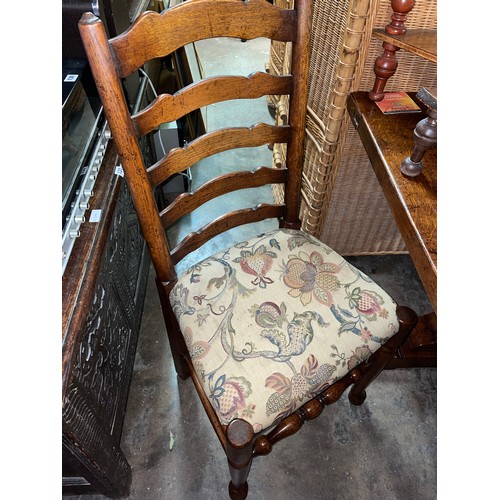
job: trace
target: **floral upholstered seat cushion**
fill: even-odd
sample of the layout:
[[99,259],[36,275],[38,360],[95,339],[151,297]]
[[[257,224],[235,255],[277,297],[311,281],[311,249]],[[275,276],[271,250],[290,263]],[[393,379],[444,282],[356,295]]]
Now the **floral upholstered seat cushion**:
[[187,344],[195,369],[222,424],[226,424],[236,417],[249,421],[257,433],[294,411],[367,358],[398,330],[395,302],[377,284],[320,241],[301,231],[280,229],[240,243],[197,264],[180,277],[170,296],[170,301]]

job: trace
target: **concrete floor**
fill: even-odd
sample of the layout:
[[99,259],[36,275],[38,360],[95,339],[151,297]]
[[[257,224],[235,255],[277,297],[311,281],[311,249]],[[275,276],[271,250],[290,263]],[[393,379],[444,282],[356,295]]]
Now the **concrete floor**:
[[[278,500],[302,499],[371,500],[423,500],[436,498],[436,368],[385,370],[369,388],[367,400],[360,408],[350,405],[346,395],[335,405],[326,409],[317,420],[305,424],[299,433],[278,444],[271,455],[256,459],[249,476],[249,499]],[[133,476],[129,500],[204,499],[225,499],[229,478],[225,456],[200,403],[190,380],[182,381],[176,376],[171,359],[162,315],[151,272],[148,286],[142,323],[122,438],[122,448],[132,468]],[[411,261],[407,255],[354,257],[348,259],[380,283],[399,303],[412,306],[419,314],[428,313],[431,309]],[[240,62],[244,75],[263,68],[268,56],[267,41],[216,40],[197,44],[206,74],[224,73],[223,62]],[[247,126],[262,120],[271,122],[264,99],[258,116],[250,115],[245,102],[237,102],[231,106],[217,104],[208,108],[208,129],[212,130],[225,124],[226,119],[243,116],[241,125]],[[224,153],[205,160],[193,172],[193,186],[199,185],[218,171],[231,171],[236,165],[233,153]],[[203,224],[214,219],[222,208],[213,202],[200,209],[170,233],[170,239],[176,240],[193,229],[192,220]],[[194,257],[185,259],[180,265],[180,271],[193,262],[227,246],[228,236],[223,236],[201,248]],[[246,198],[250,206],[272,200],[270,189],[259,188],[238,194],[239,201]],[[271,152],[264,146],[257,156],[244,150],[238,151],[251,166],[270,164]],[[243,227],[231,230],[229,238],[243,239],[256,229]],[[69,499],[102,500],[104,495],[64,497]],[[258,231],[276,227],[276,222],[262,223]],[[222,207],[228,209],[231,205],[229,194]],[[231,56],[222,58],[218,49],[223,49]],[[243,57],[242,50],[252,55]],[[170,450],[170,436],[174,437]]]

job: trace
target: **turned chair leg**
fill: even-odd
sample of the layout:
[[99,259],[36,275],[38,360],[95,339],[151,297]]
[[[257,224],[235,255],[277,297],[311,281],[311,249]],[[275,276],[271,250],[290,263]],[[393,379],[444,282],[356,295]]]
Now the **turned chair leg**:
[[177,373],[181,379],[185,380],[190,377],[190,372],[186,360],[189,354],[186,344],[181,332],[176,318],[172,310],[168,296],[173,284],[165,284],[156,278],[156,283],[168,336],[172,356],[175,368]]
[[240,419],[234,419],[228,426],[226,431],[227,441],[227,446],[226,451],[231,478],[229,485],[229,495],[232,500],[243,500],[247,497],[248,489],[247,477],[251,466],[254,434],[252,426],[244,420]]
[[412,309],[402,306],[398,306],[396,310],[400,326],[398,333],[389,339],[375,354],[372,361],[363,376],[353,386],[350,391],[348,396],[351,403],[355,405],[361,405],[366,398],[366,388],[380,373],[394,357],[398,349],[408,338],[418,320],[418,316]]

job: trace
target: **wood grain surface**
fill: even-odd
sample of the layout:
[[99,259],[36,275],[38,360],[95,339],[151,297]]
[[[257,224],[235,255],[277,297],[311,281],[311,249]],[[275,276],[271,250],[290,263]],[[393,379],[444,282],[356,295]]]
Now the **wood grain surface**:
[[423,58],[437,63],[437,30],[415,29],[408,29],[404,35],[390,35],[382,28],[373,29],[373,36],[385,42],[387,42],[411,53],[418,55]]
[[265,167],[260,167],[253,171],[234,172],[219,176],[203,184],[194,191],[180,194],[177,198],[160,213],[163,225],[167,228],[185,214],[190,213],[197,208],[208,201],[227,193],[242,189],[252,188],[274,183],[284,183],[286,180],[287,169],[280,169]]
[[[401,160],[410,154],[414,147],[413,130],[418,121],[426,117],[425,108],[420,104],[422,112],[384,115],[365,92],[355,92],[349,97],[348,110],[365,148],[377,177],[392,210],[397,224],[434,309],[437,311],[437,148],[429,149],[423,159],[424,167],[422,172],[418,177],[412,178],[405,177],[400,171]],[[416,93],[408,93],[414,98]]]
[[280,41],[295,41],[297,18],[295,10],[280,9],[264,0],[247,0],[243,2],[230,2],[223,0],[214,0],[209,2],[192,2],[182,3],[161,13],[147,12],[125,32],[111,40],[110,44],[116,55],[117,67],[121,77],[127,76],[151,59],[162,57],[189,43],[208,38],[219,37],[231,37],[249,40],[259,37],[264,37]]
[[156,129],[160,124],[174,121],[195,110],[205,106],[227,100],[238,99],[253,99],[268,95],[291,94],[293,81],[291,75],[271,75],[261,72],[257,72],[247,76],[221,76],[211,77],[183,88],[173,95],[163,94],[158,97],[145,109],[133,116],[133,120],[140,135],[144,135]]
[[174,174],[179,173],[201,160],[218,153],[236,148],[255,147],[267,144],[281,143],[290,141],[290,126],[277,126],[261,123],[251,127],[240,127],[226,128],[215,131],[198,138],[181,148],[176,148],[170,151],[168,155],[147,170],[153,184],[157,186]]

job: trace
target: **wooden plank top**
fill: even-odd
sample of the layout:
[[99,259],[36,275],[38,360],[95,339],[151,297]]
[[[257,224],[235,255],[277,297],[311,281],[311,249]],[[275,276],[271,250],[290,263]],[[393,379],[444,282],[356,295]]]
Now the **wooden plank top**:
[[377,28],[373,30],[373,36],[381,40],[392,44],[411,53],[413,53],[427,60],[437,63],[437,30],[421,29],[408,29],[404,35],[391,35],[387,33],[384,28]]
[[348,111],[361,139],[382,188],[392,210],[403,238],[431,302],[437,313],[437,159],[436,148],[432,148],[425,153],[423,160],[423,171],[419,176],[412,178],[404,176],[400,171],[401,161],[411,153],[414,145],[413,136],[413,129],[418,122],[426,117],[425,106],[415,98],[415,93],[408,93],[421,108],[423,112],[385,115],[380,111],[376,104],[369,99],[367,92],[355,92],[349,97]]

